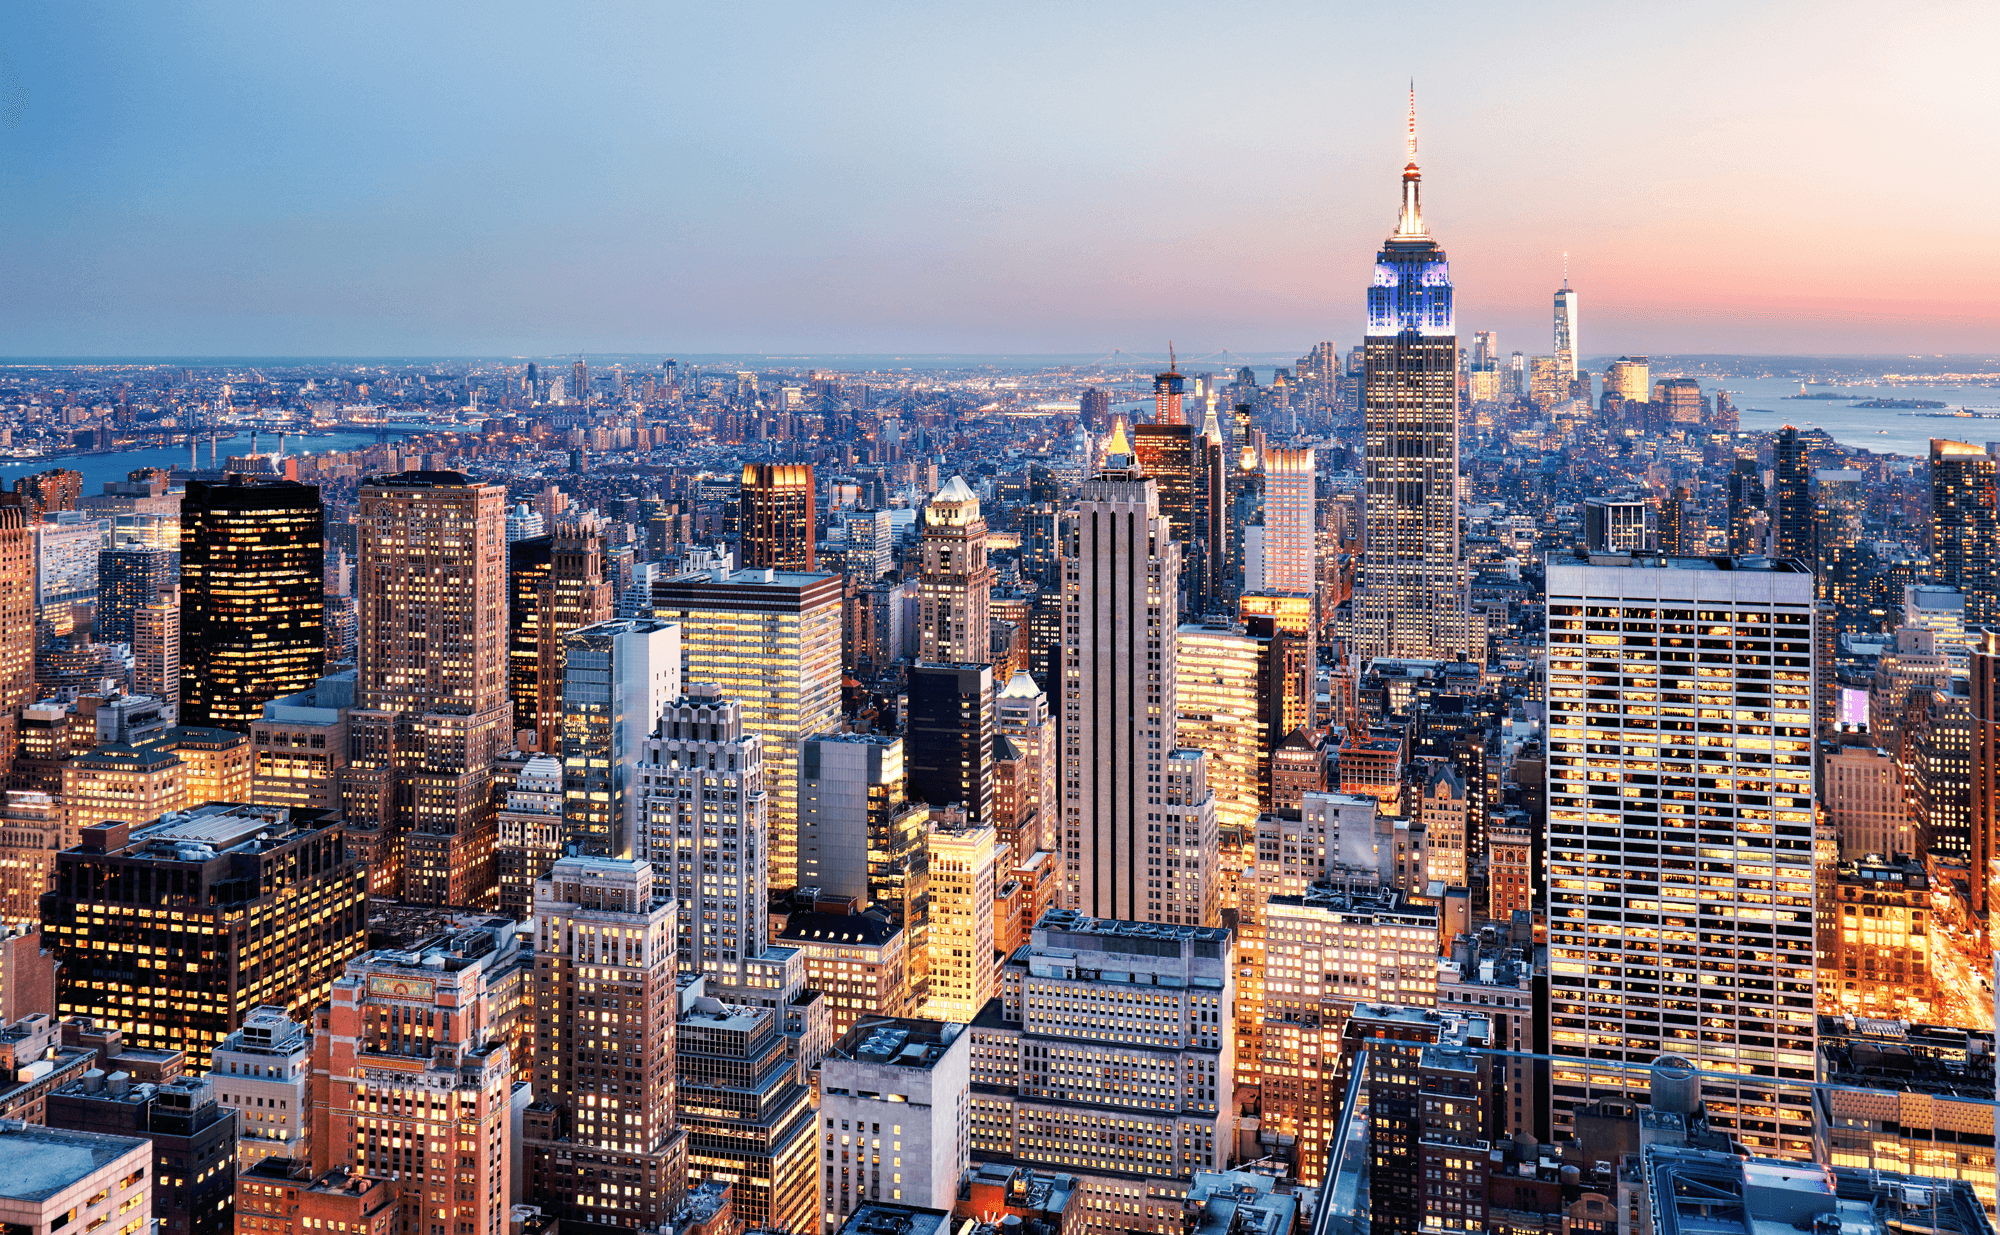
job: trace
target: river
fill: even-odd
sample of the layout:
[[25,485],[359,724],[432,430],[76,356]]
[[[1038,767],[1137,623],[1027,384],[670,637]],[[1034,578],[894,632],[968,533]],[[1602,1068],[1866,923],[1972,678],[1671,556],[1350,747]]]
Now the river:
[[[108,453],[52,456],[32,460],[0,459],[0,488],[10,489],[17,478],[59,467],[82,473],[82,494],[88,496],[102,493],[105,481],[124,481],[131,471],[147,467],[188,469],[189,453],[185,444],[166,448],[142,448]],[[294,433],[285,436],[285,450],[291,455],[355,450],[381,441],[373,431],[338,431],[306,437]],[[215,453],[218,465],[232,455],[247,455],[251,449],[251,433],[245,431],[220,439]],[[279,434],[260,430],[256,436],[259,451],[274,452],[279,446]],[[210,455],[207,437],[200,442],[199,467],[208,468]],[[387,440],[401,440],[409,432],[391,429]]]

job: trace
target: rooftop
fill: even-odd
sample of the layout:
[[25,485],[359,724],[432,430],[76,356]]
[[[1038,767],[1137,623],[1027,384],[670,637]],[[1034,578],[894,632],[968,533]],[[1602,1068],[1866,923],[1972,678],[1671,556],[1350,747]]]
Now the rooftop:
[[150,1161],[153,1152],[151,1140],[56,1129],[9,1120],[0,1120],[0,1156],[8,1165],[0,1181],[0,1197],[25,1201],[43,1201],[100,1169],[134,1152],[142,1153],[141,1163]]
[[951,1219],[948,1211],[877,1202],[864,1202],[850,1215],[839,1229],[836,1235],[949,1235]]
[[1917,1229],[1939,1235],[1992,1235],[1992,1227],[1977,1196],[1964,1181],[1902,1175],[1892,1172],[1748,1158],[1727,1153],[1654,1144],[1645,1150],[1643,1183],[1656,1235],[1786,1235],[1803,1231],[1821,1235],[1888,1235]]
[[827,1058],[928,1070],[943,1058],[965,1029],[963,1024],[915,1018],[866,1016],[856,1023],[829,1053]]

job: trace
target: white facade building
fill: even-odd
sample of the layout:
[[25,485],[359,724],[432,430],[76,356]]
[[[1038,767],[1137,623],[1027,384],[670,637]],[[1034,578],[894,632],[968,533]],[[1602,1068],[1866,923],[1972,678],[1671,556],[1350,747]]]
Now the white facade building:
[[291,1020],[284,1007],[261,1006],[249,1011],[242,1024],[213,1053],[209,1074],[220,1104],[238,1112],[237,1171],[242,1172],[264,1157],[273,1157],[310,1158],[312,1039],[305,1026]]
[[680,969],[705,973],[719,998],[732,998],[744,980],[743,962],[760,954],[766,939],[768,799],[765,786],[762,737],[744,731],[740,706],[705,686],[697,686],[664,710],[638,769],[639,859],[650,863],[660,886],[678,901]]
[[1811,1158],[1814,1117],[1805,1091],[1775,1084],[1816,1078],[1814,812],[1814,578],[1785,560],[1601,556],[1548,566],[1548,877],[1552,1052],[1580,1062],[1554,1065],[1556,1131],[1567,1135],[1575,1106],[1649,1084],[1643,1071],[1619,1085],[1581,1060],[1606,1058],[1644,1065],[1671,1051],[1706,1071],[1745,1074],[1738,1087],[1703,1082],[1712,1122],[1760,1155]]

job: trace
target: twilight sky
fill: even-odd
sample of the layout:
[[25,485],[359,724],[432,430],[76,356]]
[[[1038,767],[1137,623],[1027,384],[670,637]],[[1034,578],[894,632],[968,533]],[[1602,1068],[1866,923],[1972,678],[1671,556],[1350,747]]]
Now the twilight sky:
[[0,56],[0,355],[363,355],[765,351],[1134,352],[1301,351],[1318,339],[1358,342],[1372,253],[1394,222],[1406,79],[1418,81],[1427,222],[1451,254],[1462,334],[1497,328],[1503,350],[1545,351],[1564,249],[1581,295],[1583,351],[1864,353],[2000,351],[2000,98],[1990,62],[2000,18],[1992,1],[1330,4],[613,3],[410,0],[302,4],[69,2],[13,6]]

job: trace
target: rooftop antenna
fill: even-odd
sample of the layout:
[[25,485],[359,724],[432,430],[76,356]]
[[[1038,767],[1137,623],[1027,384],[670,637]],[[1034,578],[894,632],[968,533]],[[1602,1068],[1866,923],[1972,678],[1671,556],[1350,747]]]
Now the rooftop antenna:
[[1563,265],[1563,287],[1566,291],[1569,287],[1569,260],[1567,250],[1562,253]]
[[1409,162],[1415,164],[1418,147],[1414,81],[1413,76],[1410,81],[1408,118],[1407,151]]
[[1177,372],[1177,360],[1173,342],[1169,340],[1170,360],[1170,372]]

